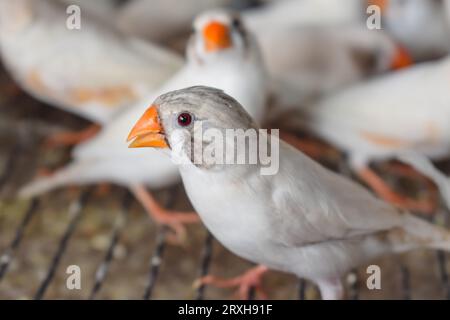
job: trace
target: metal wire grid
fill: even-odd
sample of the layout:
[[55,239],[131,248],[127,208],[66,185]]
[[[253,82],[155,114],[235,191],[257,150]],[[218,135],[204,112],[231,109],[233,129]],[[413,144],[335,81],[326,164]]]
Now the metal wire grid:
[[[35,300],[43,299],[49,286],[53,280],[57,269],[63,256],[66,252],[71,237],[78,226],[90,197],[93,188],[86,188],[76,200],[69,205],[69,209],[70,220],[64,232],[58,242],[58,246],[47,269],[46,274],[33,297]],[[96,270],[94,283],[89,295],[89,299],[95,299],[102,286],[106,281],[110,265],[113,260],[113,253],[119,242],[120,236],[127,220],[130,206],[133,198],[129,192],[125,192],[121,204],[121,213],[116,220],[110,237],[109,244],[103,259]],[[24,237],[26,229],[35,215],[41,210],[39,199],[32,199],[29,203],[25,211],[21,222],[17,229],[13,238],[0,257],[0,284],[7,274],[8,269]],[[164,252],[167,245],[166,236],[169,228],[161,227],[156,236],[156,244],[149,263],[148,280],[146,286],[145,291],[142,295],[143,299],[151,299],[153,293],[158,279],[161,264],[164,258]],[[20,138],[8,154],[8,158],[0,175],[0,191],[5,186],[15,169],[15,165],[22,149],[21,140]],[[206,275],[210,264],[212,253],[212,236],[208,234],[205,244],[199,275]],[[177,193],[178,186],[169,190],[170,196],[166,204],[169,208],[173,206]],[[197,291],[197,299],[203,299],[205,286],[201,286]]]
[[[70,219],[63,234],[59,239],[57,248],[47,269],[46,274],[34,295],[34,299],[44,299],[49,286],[52,282],[62,258],[66,253],[68,245],[72,236],[79,224],[93,189],[87,188],[69,206]],[[124,192],[121,204],[121,213],[116,219],[113,229],[110,235],[108,247],[95,273],[95,279],[89,295],[89,299],[95,299],[98,293],[107,280],[110,265],[114,258],[113,252],[118,244],[128,217],[129,209],[132,202],[132,197],[128,192]],[[40,210],[40,199],[32,199],[23,213],[23,217],[10,243],[0,257],[0,287],[2,281],[7,275],[9,267],[24,237],[25,232],[32,219]],[[142,298],[151,300],[159,277],[161,265],[167,244],[166,240],[167,228],[162,226],[157,233],[155,246],[149,264],[147,282]],[[20,137],[11,148],[0,176],[0,193],[7,184],[12,173],[21,168],[16,168],[17,158],[25,147]],[[197,273],[199,277],[208,274],[212,262],[213,238],[209,232],[204,241],[201,259]],[[440,280],[445,299],[450,299],[450,282],[446,264],[448,258],[446,253],[438,251],[435,256],[438,262]],[[402,299],[411,299],[412,293],[409,268],[402,263],[398,268],[401,275]],[[349,299],[358,299],[360,294],[360,280],[356,271],[347,276],[348,294]],[[311,284],[301,279],[298,284],[297,299],[306,299],[306,290]],[[166,204],[170,208],[174,203],[178,187],[170,189],[170,197]],[[195,298],[200,300],[205,298],[206,286],[200,286],[197,290]],[[341,173],[349,175],[348,171],[344,165],[337,168]],[[448,214],[441,210],[441,214],[445,216],[448,225]],[[249,298],[253,298],[253,292]]]

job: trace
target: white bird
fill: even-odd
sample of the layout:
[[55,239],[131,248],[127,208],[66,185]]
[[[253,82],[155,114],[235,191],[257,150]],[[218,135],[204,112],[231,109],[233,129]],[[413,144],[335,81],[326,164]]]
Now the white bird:
[[385,33],[381,30],[368,30],[358,25],[331,27],[298,27],[283,29],[275,29],[256,33],[271,80],[277,105],[289,108],[307,105],[318,98],[370,77],[380,74],[389,70],[396,70],[411,65],[412,61],[405,49],[396,43]]
[[30,197],[67,184],[84,184],[104,182],[111,182],[131,188],[147,210],[155,215],[158,222],[169,224],[178,232],[182,232],[178,218],[179,214],[174,215],[157,206],[150,194],[145,194],[144,185],[154,189],[171,185],[179,180],[178,170],[172,162],[158,152],[151,150],[136,150],[132,152],[127,148],[126,137],[130,128],[134,122],[145,110],[150,102],[160,93],[193,85],[211,85],[221,88],[247,105],[247,110],[258,121],[262,121],[266,100],[266,91],[265,74],[258,48],[251,34],[247,33],[238,16],[226,11],[219,10],[204,13],[194,21],[194,32],[188,44],[186,64],[178,73],[158,90],[131,108],[121,113],[100,130],[99,134],[89,141],[76,147],[73,154],[74,161],[50,177],[39,179],[21,190],[20,195]]
[[[450,250],[450,234],[447,230],[431,224],[376,198],[361,186],[324,168],[297,150],[283,142],[279,144],[279,171],[273,175],[261,175],[262,164],[234,164],[223,165],[206,162],[205,154],[194,148],[194,155],[190,152],[193,144],[200,142],[206,149],[214,145],[215,141],[197,135],[199,128],[213,128],[223,133],[227,129],[253,130],[257,132],[258,127],[237,101],[219,90],[206,87],[192,87],[161,95],[152,105],[131,131],[132,147],[168,147],[186,160],[180,167],[181,176],[189,198],[206,226],[223,245],[239,256],[262,265],[240,278],[241,286],[252,282],[269,268],[294,274],[299,277],[308,279],[318,284],[323,299],[337,299],[343,296],[342,276],[353,268],[382,255],[403,252],[418,248],[428,248]],[[256,133],[253,143],[260,139],[261,135]],[[247,156],[251,149],[241,149]],[[205,162],[193,162],[198,157]],[[188,117],[191,122],[179,121]]]
[[396,159],[411,165],[436,183],[444,199],[450,208],[450,180],[433,168],[427,159],[438,160],[450,156],[450,93],[449,89],[450,77],[450,56],[439,61],[425,63],[362,83],[327,97],[303,110],[300,117],[303,125],[314,133],[348,153],[350,167],[384,199],[412,209],[427,211],[433,210],[428,202],[409,201],[392,191],[369,167],[370,162]]
[[46,0],[0,0],[0,51],[4,64],[18,84],[27,92],[38,99],[101,124],[105,123],[117,111],[138,101],[149,92],[156,89],[182,66],[182,59],[175,54],[151,44],[123,36],[116,30],[90,17],[88,13],[81,11],[80,22],[80,29],[69,29],[67,22],[74,12],[66,13],[67,6],[58,1]]
[[244,19],[250,30],[254,32],[260,44],[272,83],[272,89],[277,105],[287,108],[300,105],[305,105],[317,98],[363,79],[389,70],[406,66],[411,63],[411,59],[403,48],[394,42],[390,36],[381,30],[369,30],[364,23],[366,2],[358,0],[350,0],[344,5],[338,0],[286,0],[272,2],[261,8],[243,12]]
[[450,52],[450,40],[449,36],[450,30],[450,22],[448,14],[446,14],[446,6],[448,7],[450,1],[446,0],[440,1],[433,1],[411,0],[406,1],[400,0],[369,0],[370,4],[377,5],[381,8],[382,18],[381,16],[382,27],[394,36],[396,40],[404,45],[416,60],[420,61],[443,56]]

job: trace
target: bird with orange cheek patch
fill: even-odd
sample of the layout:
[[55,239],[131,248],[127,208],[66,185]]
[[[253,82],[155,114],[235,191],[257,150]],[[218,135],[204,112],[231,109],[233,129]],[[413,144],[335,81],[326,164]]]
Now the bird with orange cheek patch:
[[[160,188],[169,186],[179,181],[178,170],[170,159],[153,150],[143,149],[130,151],[125,140],[129,129],[148,106],[148,101],[152,101],[159,93],[198,84],[209,85],[220,88],[246,105],[249,113],[260,123],[263,119],[266,102],[266,91],[265,74],[258,48],[251,34],[247,32],[237,15],[227,11],[220,10],[203,13],[194,22],[194,32],[189,41],[187,51],[187,60],[183,68],[159,89],[131,108],[123,112],[103,127],[101,131],[91,140],[76,147],[73,154],[74,162],[47,178],[41,178],[24,187],[19,194],[29,197],[66,185],[110,182],[125,186],[131,189],[147,211],[158,223],[169,225],[179,238],[184,234],[183,224],[197,221],[196,215],[169,211],[159,206],[155,200],[145,187]],[[149,125],[153,115],[149,112]]]
[[434,207],[430,201],[419,201],[405,198],[392,190],[369,167],[370,162],[392,159],[396,159],[413,167],[436,184],[448,206],[450,207],[450,180],[434,168],[428,159],[438,160],[450,156],[450,56],[438,61],[419,64],[413,67],[367,81],[329,96],[302,110],[298,118],[291,117],[291,125],[298,126],[300,121],[304,127],[348,153],[350,165],[356,174],[384,199],[407,209],[428,212],[432,211]]
[[[70,29],[67,24],[69,16],[66,12],[67,5],[52,0],[0,0],[0,52],[4,65],[18,84],[28,93],[40,100],[67,111],[76,114],[101,125],[108,121],[116,112],[135,103],[148,93],[156,89],[182,66],[181,57],[157,46],[134,39],[125,37],[106,24],[92,18],[81,2],[80,29]],[[77,141],[76,135],[71,139],[65,139]]]
[[450,16],[447,10],[450,5],[450,0],[433,1],[413,0],[368,0],[368,5],[377,5],[381,10],[381,20],[383,28],[389,33],[393,35],[395,39],[404,45],[413,57],[414,60],[421,61],[443,56],[450,52]]
[[[261,277],[269,268],[294,274],[300,278],[306,278],[318,285],[323,299],[341,299],[344,295],[341,278],[353,268],[368,263],[378,257],[389,254],[401,253],[420,248],[450,250],[450,231],[418,218],[375,197],[361,186],[345,177],[333,173],[282,141],[279,144],[279,170],[269,175],[261,175],[262,163],[221,164],[212,162],[197,148],[191,148],[197,141],[206,147],[214,146],[216,141],[195,134],[199,127],[212,128],[221,132],[233,129],[258,131],[259,128],[238,102],[220,90],[206,87],[192,87],[164,94],[157,99],[131,131],[131,146],[163,148],[187,160],[179,165],[181,176],[189,198],[206,226],[223,245],[236,254],[260,265],[238,278],[225,280],[209,276],[202,279],[200,283],[214,283],[224,287],[239,286],[240,297],[246,297],[251,286],[255,286],[258,297],[262,292]],[[237,148],[238,156],[247,156],[251,149]],[[259,140],[256,134],[253,139]]]

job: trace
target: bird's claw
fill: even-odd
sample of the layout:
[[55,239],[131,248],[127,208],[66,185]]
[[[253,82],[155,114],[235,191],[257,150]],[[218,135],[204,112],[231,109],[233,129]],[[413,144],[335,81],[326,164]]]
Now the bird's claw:
[[193,284],[194,288],[198,288],[203,285],[209,285],[214,286],[220,288],[237,288],[236,295],[238,299],[244,300],[248,300],[251,290],[254,288],[256,294],[259,299],[267,299],[268,296],[264,290],[261,282],[263,274],[268,270],[265,266],[258,266],[249,270],[240,276],[229,279],[223,279],[212,275],[208,275],[198,279]]

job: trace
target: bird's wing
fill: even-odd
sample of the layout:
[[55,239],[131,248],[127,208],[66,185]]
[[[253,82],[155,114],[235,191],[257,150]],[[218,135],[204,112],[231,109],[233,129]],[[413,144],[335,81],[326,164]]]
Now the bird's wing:
[[280,141],[280,172],[273,176],[268,176],[264,179],[273,179],[272,202],[272,209],[276,213],[270,215],[270,222],[273,227],[273,237],[285,245],[294,246],[372,234],[384,230],[388,230],[400,224],[402,214],[399,210],[376,198],[361,186],[346,178],[338,175],[322,167],[295,149]]

